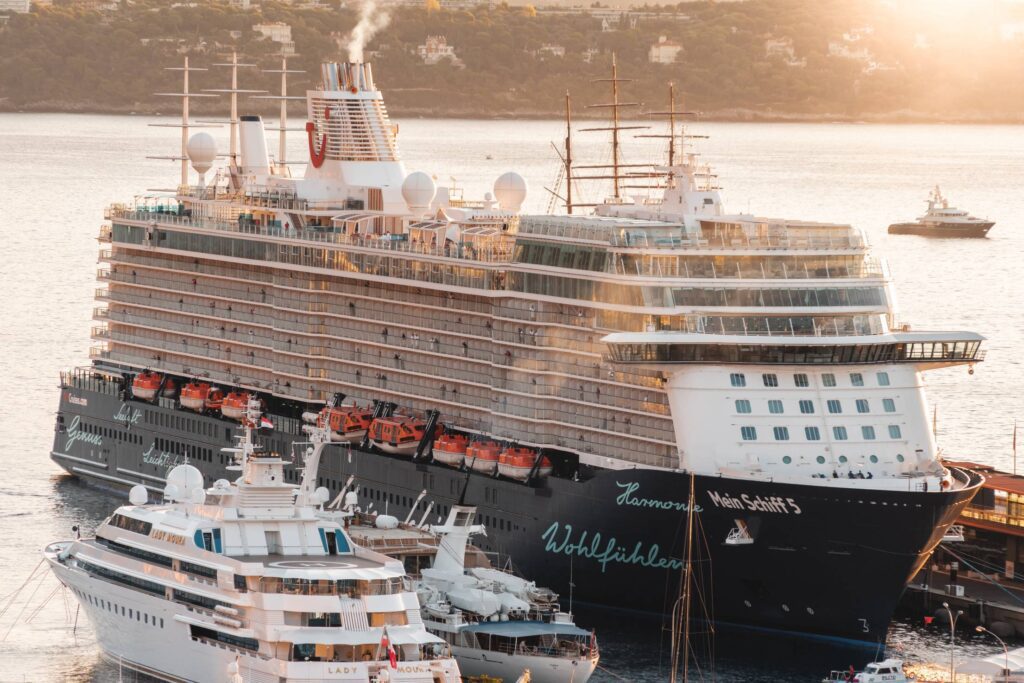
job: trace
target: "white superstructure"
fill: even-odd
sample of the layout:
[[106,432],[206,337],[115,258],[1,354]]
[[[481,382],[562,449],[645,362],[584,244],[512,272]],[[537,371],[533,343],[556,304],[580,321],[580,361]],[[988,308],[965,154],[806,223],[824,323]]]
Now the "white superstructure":
[[205,489],[198,469],[181,464],[168,474],[163,504],[146,505],[147,491],[139,485],[132,490],[131,505],[120,508],[98,528],[94,538],[50,544],[44,554],[57,578],[74,592],[92,624],[105,655],[122,665],[168,681],[252,681],[256,683],[331,681],[458,683],[459,670],[443,641],[424,630],[417,596],[403,587],[404,568],[398,561],[354,545],[340,522],[317,515],[316,506],[327,499],[327,489],[315,489],[321,445],[307,452],[303,480],[299,486],[284,483],[284,460],[276,454],[259,450],[252,438],[259,416],[258,404],[253,400],[239,447],[234,450],[240,475],[234,483],[222,479]]

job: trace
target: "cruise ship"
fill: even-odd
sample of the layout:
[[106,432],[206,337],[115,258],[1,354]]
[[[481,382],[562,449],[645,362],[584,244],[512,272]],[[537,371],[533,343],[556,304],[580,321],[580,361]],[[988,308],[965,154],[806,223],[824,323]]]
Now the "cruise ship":
[[[980,486],[980,475],[942,463],[930,426],[922,374],[929,369],[973,365],[983,359],[982,337],[970,331],[917,331],[897,321],[890,275],[858,229],[845,225],[727,213],[707,167],[685,150],[647,173],[660,189],[631,197],[614,130],[613,193],[587,214],[529,215],[522,212],[527,182],[511,170],[495,179],[493,192],[473,201],[402,164],[396,133],[368,63],[328,63],[306,97],[308,158],[301,176],[270,154],[259,116],[232,118],[228,162],[207,178],[217,153],[208,134],[183,135],[181,185],[166,197],[110,207],[102,230],[92,365],[64,372],[51,458],[73,475],[109,487],[163,488],[169,467],[187,462],[212,481],[223,476],[238,402],[256,395],[274,428],[267,445],[284,453],[320,413],[349,444],[322,463],[319,483],[335,493],[356,481],[361,505],[402,517],[424,514],[423,490],[443,520],[466,485],[489,532],[480,547],[512,556],[520,573],[580,602],[659,615],[670,614],[680,583],[691,472],[699,541],[713,570],[704,617],[717,623],[875,645],[884,641],[892,612],[904,589]],[[462,460],[432,457],[447,448],[467,448]]]
[[159,504],[149,504],[150,490],[139,484],[130,489],[130,505],[120,507],[97,529],[95,537],[52,543],[43,552],[55,576],[74,594],[94,628],[105,656],[122,666],[166,681],[219,681],[265,683],[330,681],[458,683],[463,679],[446,643],[425,630],[416,593],[405,588],[403,563],[353,543],[340,520],[325,519],[316,508],[331,497],[316,481],[322,446],[307,451],[301,485],[287,483],[283,476],[285,458],[257,447],[254,432],[259,420],[259,403],[254,397],[247,408],[242,436],[236,448],[227,449],[236,480],[219,479],[206,489],[199,469],[180,463],[168,473]]

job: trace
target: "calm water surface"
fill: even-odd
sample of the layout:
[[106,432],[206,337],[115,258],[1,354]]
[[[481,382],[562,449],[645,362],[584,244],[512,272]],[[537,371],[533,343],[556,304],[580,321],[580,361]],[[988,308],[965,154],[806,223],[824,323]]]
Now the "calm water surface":
[[[896,278],[902,318],[920,329],[971,329],[988,336],[988,357],[972,377],[965,368],[929,372],[930,398],[938,410],[938,441],[947,454],[1010,468],[1012,422],[1024,414],[1024,290],[1021,260],[1024,249],[1024,127],[834,125],[705,124],[698,131],[712,136],[700,146],[719,174],[727,209],[764,215],[851,223],[865,230]],[[67,536],[75,523],[91,530],[122,499],[84,486],[65,476],[49,459],[59,369],[87,363],[98,246],[96,240],[104,206],[176,184],[177,166],[144,156],[175,154],[175,130],[147,127],[142,117],[0,114],[0,229],[8,254],[0,263],[5,315],[0,331],[0,431],[5,439],[0,472],[0,682],[118,680],[118,667],[101,662],[89,624],[81,617],[75,629],[75,602],[58,590],[52,577],[30,582],[4,612],[8,599],[38,566],[41,546]],[[408,170],[425,170],[445,185],[453,175],[469,197],[479,197],[505,170],[518,170],[532,186],[527,210],[545,211],[556,168],[550,142],[563,136],[558,122],[412,121],[401,121],[400,143]],[[716,681],[817,681],[823,671],[846,664],[845,656],[820,645],[784,643],[720,632],[714,640]],[[604,652],[603,665],[625,680],[665,680],[662,666],[668,651],[656,627],[584,612],[578,622],[597,625]],[[998,221],[988,240],[945,240],[886,235],[888,223],[920,215],[929,188],[939,182],[956,205]],[[949,661],[939,635],[897,624],[888,643],[927,663]],[[578,136],[575,153],[580,163],[599,163],[608,156],[599,140]],[[644,147],[654,156],[657,149],[646,143],[627,152],[627,161],[645,161]],[[996,652],[988,642],[975,640],[966,647],[973,652]],[[303,158],[305,142],[293,133],[293,158]],[[226,128],[211,131],[226,150]],[[601,672],[594,680],[613,681],[616,677]]]

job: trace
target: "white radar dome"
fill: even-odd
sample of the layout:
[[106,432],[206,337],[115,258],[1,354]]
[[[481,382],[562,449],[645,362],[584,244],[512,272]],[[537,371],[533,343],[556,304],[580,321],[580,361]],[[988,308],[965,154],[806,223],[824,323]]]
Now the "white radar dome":
[[[203,476],[197,468],[191,465],[183,464],[175,467],[168,473],[166,481],[165,496],[180,502],[186,502],[195,500],[195,490],[204,490]],[[173,496],[167,491],[173,487],[175,495]]]
[[331,498],[330,490],[325,487],[321,486],[316,489],[314,493],[314,500],[321,504],[328,502]]
[[514,172],[506,172],[497,179],[494,184],[494,195],[498,202],[500,209],[515,212],[520,210],[528,192],[527,182],[522,176]]
[[418,171],[406,176],[401,188],[402,195],[410,209],[428,209],[436,193],[436,186],[433,179],[426,173]]
[[378,515],[375,519],[375,526],[379,529],[393,529],[398,528],[399,522],[398,518],[390,515]]
[[134,485],[129,492],[129,502],[135,506],[144,506],[148,501],[148,492],[145,486],[141,485]]
[[189,139],[187,145],[187,153],[193,169],[199,174],[203,174],[210,169],[217,153],[216,144],[213,137],[208,132],[199,132],[192,135]]

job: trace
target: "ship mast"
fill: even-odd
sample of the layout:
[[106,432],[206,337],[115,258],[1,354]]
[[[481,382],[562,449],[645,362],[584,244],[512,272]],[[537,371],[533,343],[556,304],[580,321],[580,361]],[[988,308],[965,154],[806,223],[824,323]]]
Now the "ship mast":
[[572,161],[571,138],[571,103],[569,91],[567,89],[565,97],[565,115],[566,129],[564,163],[564,173],[566,180],[566,205],[567,213],[571,215],[573,213],[572,190]]
[[681,593],[673,611],[673,618],[671,642],[672,646],[670,683],[677,683],[680,658],[682,662],[682,682],[688,681],[688,666],[689,662],[692,553],[695,495],[695,475],[690,471],[689,492],[687,508],[686,544],[685,559],[683,570]]
[[149,125],[155,127],[181,128],[181,150],[179,156],[152,156],[146,157],[153,159],[167,159],[181,162],[181,174],[179,187],[186,186],[188,182],[188,175],[189,161],[187,148],[190,128],[203,127],[190,123],[190,99],[198,97],[217,97],[212,94],[203,94],[191,92],[189,88],[189,72],[208,71],[204,68],[189,66],[189,58],[185,55],[183,67],[165,67],[164,70],[173,71],[181,71],[183,75],[183,84],[182,91],[176,93],[168,92],[154,93],[158,96],[182,98],[182,119],[180,124],[168,124],[158,123]]
[[217,93],[227,93],[231,95],[230,128],[230,143],[229,154],[231,167],[237,167],[239,118],[238,117],[238,93],[251,94],[265,93],[265,90],[238,89],[238,67],[255,67],[255,64],[239,63],[236,50],[232,55],[230,62],[220,63],[214,63],[213,66],[231,67],[231,89],[209,89],[204,92]]
[[[684,123],[679,122],[679,130],[677,134],[677,117],[682,118],[696,116],[697,112],[676,109],[676,97],[674,83],[669,82],[669,107],[667,111],[646,112],[651,116],[667,116],[669,124],[669,134],[638,135],[639,138],[645,138],[668,139],[668,168],[676,166],[677,140],[679,140],[678,151],[685,159],[686,151],[686,140],[687,136]],[[694,138],[701,138],[707,136],[688,136]],[[674,174],[670,170],[670,175]]]
[[264,95],[256,95],[255,99],[280,100],[279,135],[279,140],[277,161],[279,168],[279,172],[283,173],[287,166],[287,155],[286,132],[303,130],[305,129],[294,128],[288,129],[287,124],[287,104],[289,100],[305,100],[305,96],[288,96],[287,91],[287,74],[305,73],[305,70],[288,69],[286,56],[282,54],[281,69],[264,69],[262,73],[279,73],[281,78],[280,83],[280,96]]

